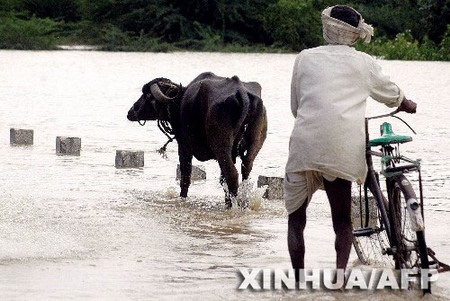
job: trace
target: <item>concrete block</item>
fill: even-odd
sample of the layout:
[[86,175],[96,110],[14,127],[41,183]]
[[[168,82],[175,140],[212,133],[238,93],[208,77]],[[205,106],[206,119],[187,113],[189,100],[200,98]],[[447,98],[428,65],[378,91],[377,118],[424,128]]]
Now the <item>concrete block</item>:
[[269,179],[269,177],[260,175],[259,177],[258,175],[257,186],[258,188],[264,186],[264,185],[268,185]]
[[71,155],[78,156],[80,155],[81,145],[81,138],[77,137],[71,137],[57,136],[56,139],[56,154],[59,155]]
[[116,168],[139,168],[144,167],[144,152],[142,151],[134,151],[116,150],[115,165]]
[[34,131],[30,129],[19,129],[11,128],[10,131],[10,144],[13,145],[33,145],[34,135]]
[[[191,180],[192,181],[206,180],[206,172],[203,166],[198,166],[192,165]],[[177,168],[176,174],[176,178],[178,181],[181,177],[181,173],[180,166],[178,163]]]
[[267,186],[267,188],[263,196],[264,198],[271,199],[283,199],[283,192],[284,194],[283,186],[284,178],[280,177],[271,177],[263,176],[259,175],[257,183],[257,187]]

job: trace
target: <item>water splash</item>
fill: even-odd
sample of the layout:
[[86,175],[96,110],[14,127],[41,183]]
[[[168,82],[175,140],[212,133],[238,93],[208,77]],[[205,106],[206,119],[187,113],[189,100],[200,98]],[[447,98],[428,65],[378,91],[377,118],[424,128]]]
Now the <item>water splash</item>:
[[261,211],[263,208],[263,197],[265,189],[263,188],[255,188],[254,182],[248,180],[244,180],[241,184],[239,188],[237,198],[240,203],[246,204],[249,209],[255,211]]
[[[238,193],[236,197],[232,197],[232,210],[243,210],[248,209],[254,211],[261,211],[263,208],[263,197],[265,189],[263,188],[255,188],[254,182],[249,179],[242,181],[238,189]],[[228,187],[225,181],[222,185],[224,190],[227,195],[228,193]]]
[[177,198],[179,195],[176,187],[170,186],[172,187],[168,187],[165,194],[166,198],[171,199]]

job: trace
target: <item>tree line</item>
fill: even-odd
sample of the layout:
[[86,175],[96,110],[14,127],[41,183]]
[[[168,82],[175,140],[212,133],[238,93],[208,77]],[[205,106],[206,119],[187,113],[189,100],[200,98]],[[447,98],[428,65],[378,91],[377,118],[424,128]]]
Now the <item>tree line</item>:
[[161,51],[184,50],[211,51],[276,51],[295,52],[322,44],[320,12],[326,7],[337,4],[351,5],[361,13],[367,22],[375,27],[376,38],[373,43],[366,45],[359,43],[356,47],[372,54],[392,59],[410,59],[449,60],[450,36],[449,14],[450,10],[450,0],[355,0],[344,3],[340,1],[326,0],[147,0],[1,0],[0,5],[0,48],[25,49],[50,49],[59,44],[88,44],[99,45],[105,50],[128,51]]

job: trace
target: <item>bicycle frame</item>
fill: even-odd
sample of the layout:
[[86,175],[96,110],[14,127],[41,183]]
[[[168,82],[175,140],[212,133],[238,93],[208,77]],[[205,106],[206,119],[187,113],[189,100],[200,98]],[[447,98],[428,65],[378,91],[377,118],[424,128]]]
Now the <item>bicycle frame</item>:
[[366,160],[368,169],[367,174],[366,182],[364,184],[364,190],[366,213],[366,227],[369,213],[368,197],[367,196],[367,189],[369,189],[377,202],[377,206],[380,212],[381,225],[387,233],[388,238],[391,244],[392,242],[391,227],[386,208],[385,199],[380,187],[378,175],[374,168],[373,162],[372,155],[380,156],[381,154],[372,151],[369,145],[368,119],[367,117],[365,122],[366,138]]
[[[395,247],[397,243],[391,229],[391,219],[389,218],[388,209],[391,205],[391,196],[395,182],[396,177],[400,176],[407,172],[418,171],[419,175],[419,201],[416,206],[420,206],[420,216],[410,211],[412,221],[417,231],[421,231],[424,227],[423,214],[423,203],[422,180],[420,168],[420,160],[413,160],[401,155],[399,149],[399,142],[396,147],[392,147],[390,143],[381,146],[381,152],[372,151],[369,141],[369,135],[368,124],[369,120],[385,117],[396,117],[402,121],[412,130],[408,124],[400,118],[394,115],[397,111],[384,115],[366,118],[366,159],[368,171],[365,185],[365,189],[369,189],[377,201],[377,205],[380,212],[381,225],[384,225],[391,246]],[[381,174],[385,177],[388,199],[382,193],[379,181],[379,175],[374,169],[372,156],[381,157]],[[395,163],[405,162],[410,164],[398,166]],[[407,185],[408,190],[413,188]],[[367,202],[367,197],[365,201]],[[388,251],[388,253],[393,251]]]

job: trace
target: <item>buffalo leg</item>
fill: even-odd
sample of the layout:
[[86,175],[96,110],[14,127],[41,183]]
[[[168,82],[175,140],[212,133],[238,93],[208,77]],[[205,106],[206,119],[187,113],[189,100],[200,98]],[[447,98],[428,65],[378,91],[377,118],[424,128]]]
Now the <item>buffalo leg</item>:
[[[222,170],[221,171],[219,182],[221,186],[225,185],[223,184],[226,183],[226,179],[224,174]],[[238,157],[233,154],[232,157],[233,166],[235,166],[236,162],[236,158]]]
[[179,148],[179,154],[180,170],[181,174],[180,181],[180,186],[181,190],[180,195],[182,197],[187,197],[189,187],[191,182],[192,160],[193,155],[188,153],[180,147]]
[[[221,186],[222,185],[223,187],[224,183],[226,183],[226,179],[223,172],[221,171],[219,182]],[[237,157],[233,155],[232,157],[233,161],[233,165],[237,164],[236,163],[236,159]]]
[[266,112],[264,107],[261,103],[257,108],[257,117],[250,123],[244,136],[245,142],[245,148],[241,154],[242,162],[241,168],[242,176],[242,180],[248,179],[250,173],[253,167],[253,163],[263,144],[266,138],[267,128],[267,121]]
[[227,208],[231,208],[232,205],[231,198],[237,196],[238,188],[238,173],[234,165],[230,152],[222,152],[219,154],[217,154],[217,158],[221,171],[221,175],[226,181],[228,187],[228,191],[226,191],[225,203]]

